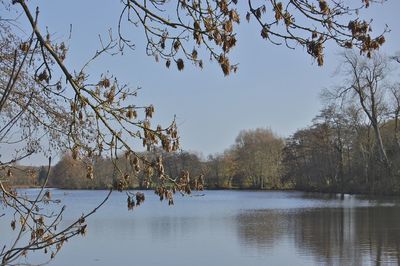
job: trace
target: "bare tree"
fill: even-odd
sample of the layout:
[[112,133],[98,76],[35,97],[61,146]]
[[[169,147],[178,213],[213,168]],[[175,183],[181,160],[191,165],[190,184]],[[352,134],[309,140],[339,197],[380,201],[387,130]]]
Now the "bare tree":
[[399,137],[400,131],[399,127],[400,111],[400,84],[396,83],[390,87],[390,93],[392,97],[392,113],[395,126],[394,127],[394,137],[398,148],[400,151],[400,135]]
[[[171,202],[173,195],[172,191],[189,192],[191,183],[188,176],[171,177],[165,174],[162,157],[149,160],[133,149],[135,139],[142,141],[144,147],[150,150],[159,145],[165,152],[176,151],[179,147],[179,138],[175,121],[166,127],[151,125],[151,119],[155,110],[153,106],[145,106],[133,105],[137,90],[120,83],[117,78],[106,73],[94,80],[85,72],[89,64],[104,53],[112,51],[118,44],[110,34],[107,41],[100,40],[101,47],[80,70],[70,70],[64,63],[68,50],[66,43],[53,41],[48,33],[43,34],[38,24],[39,16],[39,8],[33,14],[25,1],[12,1],[12,4],[1,2],[6,9],[17,10],[20,14],[19,19],[25,18],[32,32],[27,36],[17,36],[14,21],[0,20],[0,75],[0,118],[2,122],[0,129],[0,143],[2,149],[9,151],[9,158],[0,161],[1,174],[0,178],[1,200],[2,204],[11,210],[0,219],[11,219],[11,229],[19,230],[12,245],[4,245],[0,251],[1,265],[16,263],[18,259],[35,250],[45,251],[51,259],[59,251],[65,241],[76,235],[84,235],[86,226],[85,219],[96,211],[108,198],[111,192],[107,194],[102,202],[90,212],[64,228],[58,227],[65,207],[59,206],[59,213],[48,213],[47,203],[59,204],[57,200],[52,200],[49,191],[45,190],[48,178],[41,184],[41,189],[37,195],[32,196],[20,195],[16,189],[9,185],[9,181],[20,160],[36,153],[43,153],[49,156],[58,150],[70,149],[73,159],[82,161],[86,167],[86,178],[94,179],[93,163],[96,158],[106,153],[115,162],[118,157],[124,156],[131,166],[129,170],[121,169],[114,163],[117,179],[113,185],[115,190],[124,191],[140,171],[146,173],[147,178],[146,183]],[[128,208],[138,205],[145,199],[141,193],[134,195],[127,191]],[[30,240],[23,237],[28,231],[31,235]],[[19,227],[16,221],[20,221]]]
[[77,235],[85,235],[87,225],[85,219],[94,213],[106,202],[110,195],[112,190],[110,190],[104,199],[91,211],[83,215],[67,226],[59,228],[62,217],[65,210],[65,206],[59,207],[59,200],[53,199],[50,191],[45,189],[48,179],[50,170],[51,160],[50,158],[45,180],[38,193],[32,197],[21,194],[7,186],[5,180],[1,180],[0,185],[2,194],[1,201],[3,205],[12,209],[13,213],[10,225],[11,229],[16,231],[16,236],[9,246],[4,245],[0,252],[1,261],[0,265],[4,265],[15,264],[20,257],[27,256],[29,252],[41,250],[49,254],[51,260],[57,254],[64,244],[69,239]]
[[345,87],[340,87],[338,90],[338,95],[343,96],[349,94],[356,99],[358,103],[367,117],[374,131],[375,138],[379,153],[380,160],[388,167],[390,166],[390,162],[387,156],[385,148],[383,143],[380,126],[381,119],[383,119],[386,110],[385,99],[387,93],[386,89],[387,89],[385,82],[388,76],[389,66],[387,58],[378,54],[373,55],[372,60],[367,60],[358,56],[353,52],[343,53],[343,68],[344,74],[347,78]]
[[[400,82],[398,82],[390,86],[390,92],[392,96],[392,101],[393,117],[395,125],[394,129],[395,133],[395,139],[397,146],[400,151],[400,142],[399,131],[400,131],[398,123],[399,123],[400,107]],[[398,63],[400,63],[400,52],[398,52],[395,56],[391,57],[391,59]]]

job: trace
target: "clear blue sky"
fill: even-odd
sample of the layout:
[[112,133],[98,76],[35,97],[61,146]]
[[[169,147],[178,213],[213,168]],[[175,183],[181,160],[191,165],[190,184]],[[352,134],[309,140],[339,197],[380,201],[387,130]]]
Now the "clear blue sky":
[[[281,136],[285,137],[308,125],[321,108],[319,97],[321,89],[338,83],[338,78],[332,75],[338,63],[338,48],[327,47],[324,67],[320,68],[300,46],[295,51],[276,46],[264,41],[260,36],[260,30],[255,23],[246,23],[242,12],[242,20],[238,34],[238,44],[232,53],[234,60],[240,63],[238,73],[225,78],[217,64],[206,62],[203,71],[188,64],[182,72],[178,72],[176,68],[166,69],[162,63],[156,63],[152,57],[146,57],[143,36],[138,30],[132,36],[137,42],[137,49],[122,56],[105,56],[90,68],[95,74],[108,70],[133,87],[139,86],[143,88],[136,100],[138,104],[153,104],[156,108],[155,120],[166,125],[176,113],[178,121],[183,149],[201,152],[205,155],[222,151],[231,145],[240,130],[267,126]],[[41,5],[40,25],[43,30],[46,24],[50,33],[54,34],[55,38],[60,40],[68,38],[70,23],[73,29],[69,57],[66,63],[70,68],[79,69],[99,46],[97,34],[106,35],[109,28],[116,28],[122,5],[117,1],[72,1],[49,0],[45,1],[30,1],[30,6]],[[383,52],[393,54],[400,49],[400,21],[398,13],[400,9],[400,0],[390,0],[383,6],[369,8],[367,17],[374,17],[375,28],[376,32],[386,23],[393,29],[388,36]]]

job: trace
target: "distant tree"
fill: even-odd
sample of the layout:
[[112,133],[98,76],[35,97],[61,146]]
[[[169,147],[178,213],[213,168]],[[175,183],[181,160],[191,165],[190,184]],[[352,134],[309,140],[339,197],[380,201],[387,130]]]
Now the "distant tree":
[[164,154],[164,159],[165,171],[170,177],[175,177],[179,176],[182,171],[186,171],[190,170],[191,176],[196,176],[201,175],[203,171],[201,162],[199,156],[194,153],[184,151],[180,151],[180,152]]
[[258,128],[258,129],[246,131],[241,131],[236,140],[234,148],[235,150],[240,176],[251,181],[252,187],[261,189],[268,188],[276,188],[280,187],[280,180],[282,172],[282,168],[281,164],[282,158],[282,153],[284,145],[283,139],[278,137],[269,129],[264,129]]
[[311,127],[296,131],[292,136],[287,139],[284,154],[284,161],[286,174],[285,178],[293,180],[297,189],[304,189],[343,192],[346,190],[346,186],[350,179],[354,180],[354,175],[350,174],[350,170],[354,168],[352,164],[352,154],[354,147],[354,141],[357,136],[357,126],[351,116],[351,108],[330,103],[313,119]]
[[400,127],[399,123],[400,117],[400,82],[397,82],[390,87],[390,94],[392,97],[392,103],[391,101],[392,109],[392,117],[394,121],[394,136],[397,146],[400,152]]
[[347,93],[356,100],[367,117],[373,128],[380,159],[389,168],[390,163],[386,153],[382,138],[379,124],[385,115],[386,110],[385,101],[387,94],[387,88],[385,82],[387,78],[389,69],[388,59],[381,55],[377,54],[373,55],[372,60],[366,60],[357,55],[353,52],[349,52],[342,55],[344,59],[343,66],[343,71],[347,79],[346,85],[338,89],[338,95],[345,97]]
[[206,178],[208,187],[215,188],[234,188],[241,187],[241,183],[238,168],[239,167],[237,159],[237,155],[233,149],[228,149],[223,153],[209,156],[207,163],[207,167]]
[[207,164],[206,162],[207,169],[206,174],[207,184],[209,188],[221,188],[226,187],[230,188],[230,186],[228,183],[225,187],[223,184],[225,183],[225,179],[222,175],[222,156],[218,154],[214,154],[216,155],[209,155],[207,159]]
[[324,91],[323,95],[327,105],[313,120],[313,124],[309,127],[295,132],[291,137],[287,139],[284,153],[285,179],[292,180],[296,188],[323,191],[377,193],[397,194],[400,189],[399,163],[400,159],[398,140],[398,82],[393,81],[393,69],[387,57],[379,54],[373,55],[369,61],[352,52],[343,54],[344,61],[340,69],[343,76],[342,86]]
[[79,185],[86,182],[86,172],[85,165],[81,162],[73,159],[71,154],[65,154],[60,160],[51,170],[49,181],[49,185],[54,187],[63,188],[87,188],[83,185]]

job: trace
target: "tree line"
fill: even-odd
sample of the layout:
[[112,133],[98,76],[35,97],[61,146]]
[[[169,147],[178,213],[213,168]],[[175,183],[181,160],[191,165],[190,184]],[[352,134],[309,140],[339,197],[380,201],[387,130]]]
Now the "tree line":
[[232,148],[219,155],[211,156],[207,163],[210,167],[209,178],[216,187],[232,187],[266,189],[281,189],[288,188],[301,190],[348,193],[389,194],[398,194],[400,190],[400,143],[399,139],[400,85],[393,61],[396,57],[391,58],[378,54],[373,55],[370,60],[363,58],[352,52],[342,54],[343,63],[340,67],[342,79],[339,86],[322,91],[321,97],[324,101],[324,107],[308,127],[298,130],[288,138],[283,139],[273,134],[271,130],[259,129],[241,132]]
[[[95,156],[91,161],[77,160],[72,152],[65,153],[59,162],[51,169],[48,185],[60,188],[83,189],[100,189],[118,187],[117,182],[121,182],[121,175],[127,176],[125,186],[129,188],[155,188],[153,178],[159,170],[172,179],[182,177],[194,180],[205,179],[207,188],[214,189],[289,189],[329,192],[378,194],[395,194],[400,192],[400,132],[399,125],[400,103],[400,86],[398,82],[393,81],[393,66],[390,58],[377,54],[367,60],[351,52],[342,55],[343,63],[341,67],[344,79],[339,86],[324,90],[320,97],[324,100],[324,107],[315,117],[308,127],[298,130],[288,138],[283,138],[275,134],[271,129],[261,128],[241,131],[232,146],[223,152],[203,158],[198,153],[183,151],[167,152],[159,147],[139,154],[149,162],[157,162],[162,159],[162,170],[159,163],[147,164],[140,162],[133,162],[127,155],[114,158]],[[37,180],[21,177],[15,184],[39,184],[45,167],[37,168]]]

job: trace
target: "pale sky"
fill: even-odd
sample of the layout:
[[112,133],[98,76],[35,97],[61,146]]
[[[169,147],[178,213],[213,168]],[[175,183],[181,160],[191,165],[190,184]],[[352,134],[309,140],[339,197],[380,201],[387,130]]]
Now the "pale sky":
[[[225,150],[233,143],[240,130],[267,126],[283,138],[292,134],[298,129],[306,127],[321,108],[319,94],[322,89],[338,83],[339,78],[332,75],[338,64],[338,54],[340,50],[336,47],[327,47],[325,53],[325,64],[321,69],[300,46],[295,50],[290,50],[282,46],[275,46],[263,40],[260,36],[260,28],[254,23],[247,23],[244,18],[245,13],[241,12],[242,18],[238,33],[238,43],[232,53],[232,59],[240,63],[238,73],[225,78],[217,64],[206,61],[205,68],[201,70],[188,64],[181,73],[174,66],[167,70],[163,63],[156,63],[154,59],[145,55],[145,48],[143,44],[143,35],[136,31],[132,38],[137,41],[136,51],[128,51],[122,56],[106,56],[91,66],[90,70],[96,73],[109,71],[134,87],[142,87],[136,105],[153,104],[156,109],[155,121],[167,125],[176,114],[183,149],[200,152],[205,156]],[[45,1],[30,1],[30,6],[41,5],[39,22],[43,31],[46,24],[50,33],[54,34],[55,38],[60,40],[68,38],[71,23],[73,28],[67,67],[79,69],[86,60],[90,58],[99,46],[97,34],[106,35],[109,28],[116,28],[122,5],[117,1],[75,1],[49,0]],[[376,33],[386,22],[393,31],[385,37],[387,41],[382,51],[388,54],[393,54],[400,49],[400,21],[398,13],[400,9],[400,0],[390,0],[383,6],[372,6],[368,11],[367,17],[374,17]]]

